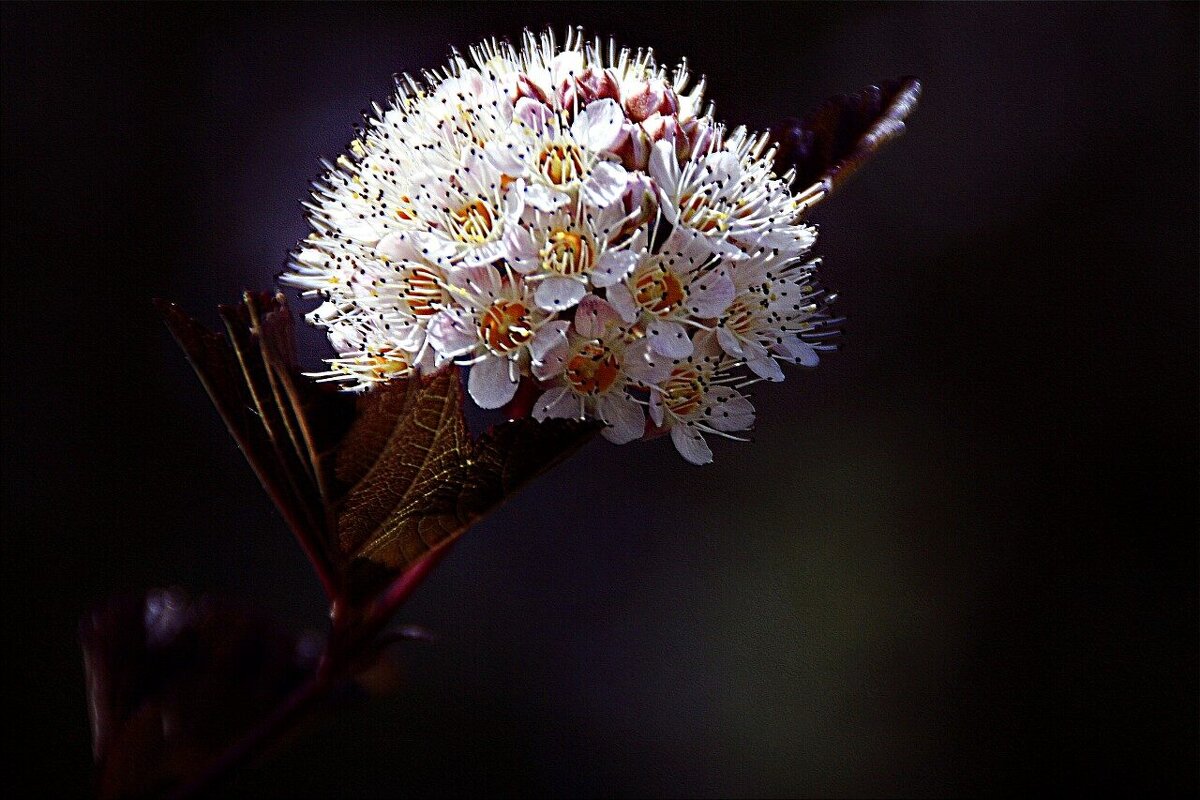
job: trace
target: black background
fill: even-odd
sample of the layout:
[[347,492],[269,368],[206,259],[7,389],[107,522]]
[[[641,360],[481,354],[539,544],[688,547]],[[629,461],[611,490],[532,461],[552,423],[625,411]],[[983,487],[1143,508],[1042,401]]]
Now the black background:
[[827,282],[840,291],[848,343],[818,368],[756,391],[760,415],[754,445],[717,444],[715,466],[690,468],[662,441],[619,448],[598,441],[470,533],[401,615],[439,636],[405,650],[406,688],[397,696],[344,710],[229,786],[237,794],[831,795],[994,795],[1059,790],[1195,792],[1197,780],[1197,5],[894,5],[181,6],[3,5],[3,560],[7,778],[56,795],[86,792],[91,760],[75,622],[88,607],[115,591],[174,584],[253,598],[298,629],[322,624],[320,589],[148,303],[153,295],[176,299],[208,321],[244,287],[267,288],[305,226],[298,203],[322,156],[337,155],[367,102],[387,99],[392,73],[441,65],[450,46],[572,22],[704,72],[720,118],[762,128],[831,94],[904,73],[922,77],[927,92],[908,133],[816,215]]

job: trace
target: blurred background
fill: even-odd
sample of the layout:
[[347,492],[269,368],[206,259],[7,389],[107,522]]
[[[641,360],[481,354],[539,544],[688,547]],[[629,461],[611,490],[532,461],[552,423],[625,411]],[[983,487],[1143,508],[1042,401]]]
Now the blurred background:
[[400,615],[438,637],[402,650],[406,686],[395,697],[347,708],[227,786],[229,795],[860,796],[1011,795],[1025,790],[1194,794],[1197,786],[1197,5],[570,5],[290,6],[3,5],[3,584],[9,779],[57,797],[87,792],[91,768],[77,619],[114,592],[169,584],[251,598],[298,630],[320,629],[326,610],[306,563],[151,307],[151,296],[173,298],[207,322],[244,287],[267,288],[306,227],[299,204],[322,156],[336,156],[369,102],[389,97],[392,73],[432,67],[484,37],[573,23],[705,73],[720,118],[760,129],[836,93],[905,73],[921,77],[926,91],[908,133],[817,214],[826,283],[840,292],[847,344],[815,371],[792,370],[785,384],[758,387],[755,444],[717,443],[714,466],[690,468],[665,441],[616,448],[598,440],[470,533]]

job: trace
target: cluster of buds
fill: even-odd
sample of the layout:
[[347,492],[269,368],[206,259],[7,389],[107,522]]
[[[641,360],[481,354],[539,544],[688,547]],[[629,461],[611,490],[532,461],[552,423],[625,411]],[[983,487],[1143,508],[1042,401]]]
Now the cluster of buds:
[[827,296],[817,282],[816,261],[807,259],[816,231],[800,220],[822,187],[792,187],[792,174],[775,175],[767,136],[726,129],[701,107],[703,81],[692,84],[685,64],[668,75],[648,51],[633,52],[570,33],[564,43],[527,33],[520,50],[507,43],[486,42],[420,82],[405,75],[390,106],[376,106],[362,133],[319,183],[308,207],[313,231],[299,246],[283,282],[323,300],[308,320],[324,328],[338,354],[318,376],[356,390],[454,363],[469,368],[468,393],[481,408],[504,408],[525,385],[535,417],[593,418],[605,423],[604,435],[617,444],[667,432],[683,457],[696,464],[712,460],[705,434],[736,438],[754,424],[754,409],[743,391],[756,380],[782,381],[781,362],[814,366],[831,333]]

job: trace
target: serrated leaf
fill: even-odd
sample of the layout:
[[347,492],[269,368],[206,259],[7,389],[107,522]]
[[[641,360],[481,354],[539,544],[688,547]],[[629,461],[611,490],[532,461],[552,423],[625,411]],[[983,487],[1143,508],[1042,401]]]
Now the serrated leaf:
[[[337,512],[338,543],[345,558],[354,564],[352,583],[377,580],[368,576],[406,569],[435,548],[450,542],[528,481],[571,454],[599,429],[597,424],[563,420],[536,421],[527,419],[500,424],[474,441],[468,431],[462,411],[462,392],[457,368],[444,368],[429,377],[410,381],[406,386],[387,385],[362,397],[355,423],[337,453],[336,476],[350,486]],[[350,586],[352,595],[359,595],[362,585]],[[363,561],[383,570],[367,568]]]
[[921,83],[913,77],[903,77],[867,87],[856,93],[839,95],[828,99],[812,110],[802,119],[788,118],[772,129],[772,139],[778,144],[774,169],[781,174],[791,167],[796,171],[796,187],[803,188],[821,183],[827,193],[835,191],[883,146],[904,132],[906,119],[915,110],[921,91]]
[[459,368],[450,365],[428,376],[381,384],[357,397],[327,390],[300,374],[295,364],[292,319],[282,296],[247,293],[242,305],[221,307],[227,333],[213,334],[172,304],[159,302],[160,309],[262,483],[293,528],[331,594],[362,606],[378,595],[396,596],[387,586],[403,581],[422,558],[447,544],[535,476],[567,457],[599,430],[599,424],[560,420],[540,422],[529,419],[503,423],[474,440],[463,417]]

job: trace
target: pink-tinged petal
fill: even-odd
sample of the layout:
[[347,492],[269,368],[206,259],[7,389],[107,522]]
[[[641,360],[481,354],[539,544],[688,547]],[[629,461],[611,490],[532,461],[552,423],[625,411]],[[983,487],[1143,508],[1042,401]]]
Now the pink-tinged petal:
[[705,423],[716,430],[729,432],[746,430],[754,424],[755,418],[754,408],[749,400],[732,388],[725,386],[717,386],[709,390],[706,399]]
[[541,134],[553,114],[552,110],[545,104],[529,97],[522,97],[516,101],[513,113],[514,119],[519,120],[537,133]]
[[601,417],[607,425],[603,432],[604,437],[616,444],[624,444],[642,437],[645,430],[645,414],[642,407],[623,393],[613,393],[599,399],[598,408]]
[[662,79],[654,78],[646,81],[641,81],[628,88],[625,94],[624,105],[630,119],[640,122],[653,114],[658,113],[666,98],[666,84]]
[[526,159],[530,156],[526,147],[511,141],[490,141],[485,146],[485,151],[489,164],[500,173],[510,175],[523,175],[526,168]]
[[721,151],[707,156],[704,160],[704,165],[709,172],[708,179],[722,184],[736,179],[741,176],[742,170],[737,158],[734,154],[727,151]]
[[394,232],[384,237],[376,246],[375,251],[377,255],[384,257],[394,262],[420,260],[421,256],[420,251],[415,247],[410,238],[410,234],[406,232]]
[[686,304],[688,309],[694,316],[702,318],[715,318],[723,314],[732,302],[737,292],[732,281],[725,269],[721,269],[695,278],[690,285]]
[[540,308],[550,311],[563,311],[576,305],[584,296],[587,292],[586,286],[579,281],[563,276],[550,276],[541,281],[535,294],[535,301]]
[[500,408],[510,401],[515,394],[518,384],[511,374],[509,360],[503,357],[489,356],[471,367],[468,379],[468,393],[480,408],[489,409]]
[[457,263],[461,267],[475,267],[492,264],[501,258],[507,256],[507,248],[505,243],[503,239],[473,247],[463,252]]
[[649,416],[653,424],[657,427],[662,427],[664,420],[664,409],[661,398],[660,392],[652,392],[650,396],[649,405]]
[[[673,369],[672,359],[653,351],[648,340],[643,338],[631,344],[626,348],[623,362],[626,373],[636,381],[648,386],[658,384],[667,379],[670,375]],[[660,419],[656,424],[662,424]]]
[[584,61],[583,54],[577,50],[567,50],[554,56],[550,64],[551,79],[556,87],[566,81],[582,74],[584,70]]
[[[660,190],[670,197],[674,196],[678,189],[680,170],[673,142],[659,141],[652,147],[649,158],[649,173],[656,183]],[[664,202],[664,211],[674,203]]]
[[535,270],[540,264],[538,249],[531,233],[524,227],[520,225],[511,225],[506,228],[503,239],[507,253],[507,263],[515,271],[522,274],[527,274]]
[[772,382],[782,382],[785,378],[784,374],[777,361],[772,357],[768,355],[762,357],[746,359],[746,365],[756,376]]
[[589,176],[584,183],[582,189],[584,201],[598,207],[603,207],[614,203],[622,198],[628,185],[629,175],[621,166],[610,162],[600,162],[593,167]]
[[671,432],[671,439],[680,455],[688,462],[697,465],[705,465],[711,463],[713,459],[711,450],[700,433],[689,425],[680,424],[672,427]]
[[567,204],[570,198],[566,193],[554,190],[542,184],[531,184],[525,187],[523,194],[525,203],[530,206],[540,211],[551,213]]
[[620,107],[614,100],[605,98],[589,104],[581,115],[577,116],[571,128],[572,136],[586,148],[595,152],[601,152],[616,146],[621,136],[621,125],[624,120],[624,115]]
[[[723,352],[716,335],[713,331],[701,331],[696,334],[693,341],[694,345],[694,356],[699,359],[720,359]],[[743,347],[749,344],[744,342]]]
[[621,321],[620,317],[614,308],[608,303],[594,295],[588,294],[581,300],[575,313],[574,322],[576,331],[585,338],[604,338],[610,325],[618,325]]
[[772,349],[784,354],[792,360],[797,362],[806,367],[816,367],[819,362],[819,354],[812,345],[800,339],[793,334],[782,334]]
[[632,323],[637,320],[640,312],[629,289],[624,282],[619,282],[608,287],[606,291],[606,298],[626,323]]
[[568,341],[563,340],[546,350],[540,358],[532,361],[530,367],[533,376],[539,380],[546,381],[561,375],[566,365],[570,350]]
[[674,358],[684,358],[692,354],[693,344],[684,326],[675,322],[656,319],[647,325],[647,337],[653,350],[661,354]]
[[567,320],[553,320],[540,325],[529,344],[530,356],[536,361],[542,361],[548,352],[557,347],[564,345],[567,340],[567,331],[571,323]]
[[744,354],[741,344],[731,331],[723,326],[716,328],[716,335],[721,348],[727,353],[736,357],[740,357]]
[[502,286],[502,279],[498,270],[493,266],[489,264],[477,266],[464,267],[450,271],[447,278],[448,282],[453,286],[484,302],[489,302],[499,296]]
[[468,352],[474,348],[477,343],[477,337],[475,331],[455,316],[446,312],[439,312],[431,321],[428,326],[428,340],[430,344],[440,354],[447,357],[454,357]]
[[452,260],[459,250],[454,243],[443,237],[433,233],[421,231],[416,231],[408,234],[411,245],[422,258],[428,261],[444,267],[450,266]]
[[607,287],[622,280],[636,268],[640,260],[639,254],[630,250],[610,251],[603,252],[592,271],[591,276],[592,283],[599,287]]
[[541,395],[535,403],[532,414],[536,420],[541,421],[551,418],[572,418],[578,416],[578,402],[569,396],[568,388],[559,386],[551,388]]

